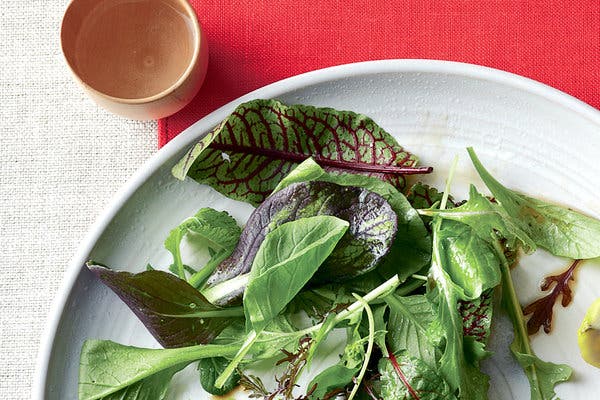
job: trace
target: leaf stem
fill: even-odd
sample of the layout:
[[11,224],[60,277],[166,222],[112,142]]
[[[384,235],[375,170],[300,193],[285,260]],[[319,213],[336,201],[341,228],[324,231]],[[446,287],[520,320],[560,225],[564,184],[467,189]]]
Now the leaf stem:
[[252,330],[247,336],[246,340],[239,349],[233,360],[232,360],[218,377],[214,384],[216,388],[222,388],[231,375],[251,348],[258,336],[256,331]]
[[214,256],[205,266],[195,273],[188,279],[188,283],[194,287],[199,288],[204,285],[209,276],[214,272],[216,268],[223,260],[227,258],[228,252],[223,251],[219,254]]
[[457,154],[454,158],[450,168],[444,191],[439,208],[440,210],[444,210],[446,207],[449,196],[450,188],[454,176],[458,161],[458,156]]
[[433,167],[407,167],[391,165],[379,165],[339,160],[328,159],[315,154],[311,155],[301,154],[279,150],[272,150],[255,146],[251,147],[244,147],[237,145],[217,143],[212,142],[209,147],[221,151],[233,151],[243,153],[254,154],[276,159],[283,159],[295,162],[302,162],[311,157],[321,166],[350,170],[375,173],[408,175],[419,174],[428,174],[433,171]]
[[361,297],[356,294],[352,294],[356,299],[363,304],[364,311],[366,312],[368,320],[368,327],[369,331],[368,338],[367,347],[362,367],[360,371],[355,380],[355,383],[353,388],[347,399],[348,400],[352,400],[356,394],[367,370],[373,348],[375,333],[375,326],[374,317],[371,309],[368,303]]

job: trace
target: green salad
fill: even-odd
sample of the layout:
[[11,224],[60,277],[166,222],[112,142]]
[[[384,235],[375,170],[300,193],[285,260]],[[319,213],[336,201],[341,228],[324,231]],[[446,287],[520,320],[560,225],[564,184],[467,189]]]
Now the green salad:
[[[255,100],[242,105],[192,148],[173,168],[173,176],[206,184],[227,197],[256,206],[243,228],[226,212],[204,207],[171,230],[163,245],[172,255],[171,265],[149,266],[137,273],[122,272],[91,261],[86,266],[129,306],[164,349],[151,349],[128,346],[105,340],[87,339],[80,354],[79,400],[154,400],[166,398],[173,375],[192,364],[197,365],[198,380],[207,393],[223,396],[240,387],[248,398],[274,400],[380,399],[384,400],[487,399],[490,378],[480,370],[480,362],[491,354],[487,348],[494,312],[501,306],[512,322],[515,337],[510,349],[529,380],[532,399],[556,399],[555,386],[571,377],[571,367],[540,360],[532,350],[528,335],[542,328],[549,330],[554,302],[560,294],[565,301],[573,271],[582,260],[600,257],[600,222],[569,209],[544,202],[506,188],[488,172],[471,147],[466,151],[487,189],[471,185],[468,199],[455,199],[449,194],[456,167],[440,172],[448,176],[446,188],[434,188],[420,182],[418,175],[432,172],[432,167],[418,167],[418,160],[370,118],[352,112],[308,106],[289,106],[275,100]],[[550,295],[522,310],[509,273],[519,256],[540,248],[575,261],[570,270],[553,278],[556,284]],[[332,333],[346,337],[337,361],[313,371],[324,345]],[[206,265],[187,265],[183,247],[205,248],[210,257]],[[252,372],[256,365],[272,365],[273,378],[265,382]],[[309,383],[298,383],[311,372]]]

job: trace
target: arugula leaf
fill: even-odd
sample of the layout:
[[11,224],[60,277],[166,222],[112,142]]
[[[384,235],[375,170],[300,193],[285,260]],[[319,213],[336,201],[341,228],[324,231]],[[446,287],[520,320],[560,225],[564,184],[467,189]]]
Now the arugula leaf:
[[381,388],[381,394],[384,400],[457,400],[452,389],[436,371],[426,363],[417,358],[404,355],[396,358],[395,354],[390,353],[389,358],[385,357],[381,359],[379,365]]
[[217,388],[215,385],[216,378],[221,374],[228,364],[228,360],[222,357],[215,357],[211,358],[207,358],[199,360],[198,369],[200,372],[200,381],[204,390],[211,394],[219,396],[225,395],[234,389],[238,384],[240,380],[240,375],[236,372],[233,373],[221,388]]
[[482,292],[498,285],[500,277],[498,261],[493,248],[473,233],[471,228],[463,224],[434,217],[433,222],[433,251],[427,297],[435,306],[439,326],[445,339],[445,344],[440,361],[439,371],[453,390],[460,389],[461,399],[485,399],[490,379],[479,370],[478,360],[487,354],[469,340],[465,345],[463,321],[458,311],[458,301],[463,300],[472,300],[480,296]]
[[412,357],[420,359],[432,368],[435,368],[437,357],[437,349],[430,339],[429,329],[436,316],[431,304],[424,295],[416,295],[403,297],[392,294],[384,299],[390,308],[386,341],[389,347],[390,351],[396,354],[405,354]]
[[[188,239],[195,243],[206,246],[214,252],[210,263],[204,268],[213,269],[217,264],[214,260],[222,260],[231,254],[239,239],[241,231],[236,222],[227,212],[221,211],[217,211],[211,208],[202,208],[192,217],[186,219],[177,227],[172,230],[164,243],[165,248],[173,255],[173,266],[178,275],[181,279],[186,279],[185,270],[185,266],[182,261],[180,248],[182,239],[187,235]],[[193,281],[198,281],[197,276]]]
[[[563,364],[556,364],[540,360],[535,354],[531,348],[522,309],[517,297],[512,280],[508,264],[504,258],[501,265],[502,279],[502,304],[512,322],[515,334],[513,342],[510,347],[512,352],[524,371],[530,384],[531,400],[553,400],[558,399],[554,390],[555,385],[569,379],[572,373],[572,369],[568,366]],[[496,248],[497,254],[502,254],[499,244]]]
[[406,198],[394,187],[388,183],[375,178],[361,175],[342,173],[335,173],[327,172],[316,163],[313,159],[309,158],[300,164],[283,179],[274,190],[274,193],[295,183],[317,181],[329,182],[344,186],[351,186],[362,187],[383,197],[390,205],[396,214],[398,219],[397,233],[389,253],[384,259],[382,265],[378,268],[388,278],[398,273],[401,282],[430,263],[431,255],[431,238],[421,218]]
[[536,249],[536,245],[526,232],[521,229],[516,221],[509,216],[503,208],[493,203],[478,192],[474,185],[470,186],[469,200],[459,207],[451,209],[439,210],[428,209],[426,210],[419,210],[419,214],[430,216],[437,215],[445,219],[461,222],[470,226],[479,237],[489,242],[496,241],[499,235],[507,240],[507,245],[512,249],[517,249],[520,245],[528,253]]
[[[236,298],[243,290],[243,283],[241,276],[249,272],[257,251],[265,236],[283,223],[317,215],[331,215],[350,222],[348,231],[313,279],[313,283],[323,283],[336,280],[345,280],[373,269],[389,250],[395,236],[397,227],[397,217],[389,203],[379,195],[362,188],[318,181],[294,184],[272,195],[252,213],[243,231],[238,245],[230,257],[220,264],[208,281],[210,291],[204,291],[210,300],[216,299],[219,305]],[[227,298],[219,301],[219,296],[208,295],[214,292],[228,294]],[[232,292],[232,281],[238,277],[237,293]],[[217,284],[222,285],[228,290],[217,290]]]
[[569,209],[531,198],[508,189],[498,182],[483,166],[472,148],[467,148],[474,166],[481,178],[499,203],[514,220],[531,238],[537,245],[546,249],[554,255],[575,259],[586,259],[600,257],[600,221]]
[[136,315],[161,345],[165,347],[180,347],[211,342],[233,319],[242,317],[244,312],[239,308],[220,308],[211,304],[194,288],[184,281],[164,271],[153,270],[135,274],[124,272],[117,272],[104,267],[87,263],[88,267],[97,277],[123,300]]
[[232,198],[258,205],[269,195],[278,182],[299,163],[309,157],[314,157],[319,164],[331,170],[348,171],[375,176],[400,187],[404,185],[404,174],[425,173],[431,172],[431,168],[415,168],[418,159],[398,145],[395,139],[368,117],[348,111],[338,111],[333,109],[299,105],[287,106],[276,100],[264,100],[258,99],[239,105],[234,112],[192,148],[174,167],[171,173],[181,180],[187,175],[199,182],[209,184],[216,190]]
[[96,400],[137,399],[136,392],[146,395],[145,399],[160,399],[164,394],[171,378],[174,374],[192,362],[203,358],[234,354],[239,346],[233,345],[200,345],[191,347],[172,349],[149,349],[126,346],[111,341],[89,340],[84,343],[81,352],[79,375],[79,400]]
[[326,216],[304,218],[283,224],[267,235],[256,253],[243,299],[244,309],[248,330],[259,332],[279,314],[292,299],[312,277],[319,267],[331,253],[348,228],[349,223],[336,217]]

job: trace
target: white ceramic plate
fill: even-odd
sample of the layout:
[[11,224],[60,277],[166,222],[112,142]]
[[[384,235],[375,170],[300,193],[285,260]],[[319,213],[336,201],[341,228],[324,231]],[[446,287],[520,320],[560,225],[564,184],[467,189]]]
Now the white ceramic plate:
[[[450,162],[456,153],[462,156],[453,192],[465,193],[467,181],[484,188],[468,162],[464,147],[472,145],[491,172],[507,185],[533,195],[568,205],[596,216],[600,215],[600,163],[597,158],[600,147],[600,112],[569,96],[536,82],[504,72],[466,64],[421,60],[387,60],[339,66],[296,76],[255,91],[223,107],[199,121],[167,145],[146,163],[120,192],[92,229],[69,266],[63,287],[54,305],[40,352],[33,399],[68,400],[77,398],[77,376],[79,353],[83,341],[88,338],[102,338],[139,346],[157,346],[154,341],[125,305],[81,267],[90,257],[117,268],[139,271],[149,262],[155,265],[165,265],[170,258],[161,244],[171,228],[203,206],[230,210],[241,222],[249,214],[248,206],[226,199],[209,188],[190,181],[180,182],[170,176],[170,168],[186,149],[232,111],[241,102],[256,98],[278,98],[288,103],[301,103],[351,110],[367,114],[395,136],[402,145],[419,156],[424,164],[434,166],[438,172],[428,179],[440,185]],[[576,341],[576,330],[588,305],[600,295],[600,267],[587,263],[581,267],[576,278],[574,302],[567,308],[556,308],[552,335],[538,334],[533,339],[533,347],[540,357],[549,361],[569,363],[575,370],[574,380],[558,387],[557,392],[562,399],[579,399],[599,391],[598,371],[584,363],[580,357]],[[514,365],[506,347],[511,334],[495,334],[492,341],[497,355],[484,366],[492,376],[491,399],[529,399],[529,389],[524,376]],[[539,283],[542,276],[565,267],[568,262],[537,253],[514,272],[514,278],[523,304],[540,296]],[[180,399],[205,399],[192,373],[179,379],[170,397]],[[504,331],[506,320],[499,319],[499,331]]]

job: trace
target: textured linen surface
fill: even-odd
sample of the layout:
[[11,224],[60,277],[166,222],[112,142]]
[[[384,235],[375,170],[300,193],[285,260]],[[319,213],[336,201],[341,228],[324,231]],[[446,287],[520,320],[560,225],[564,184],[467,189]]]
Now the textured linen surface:
[[0,235],[2,250],[0,261],[0,400],[30,399],[32,377],[39,344],[52,301],[62,281],[67,264],[85,234],[115,193],[149,156],[156,151],[156,122],[138,123],[115,117],[94,105],[74,83],[61,56],[58,38],[60,21],[68,0],[2,0],[0,10]]
[[201,117],[239,96],[264,85],[296,74],[328,66],[358,61],[392,58],[425,58],[450,60],[479,64],[509,71],[546,83],[577,97],[595,107],[600,108],[600,0],[322,0],[312,1],[282,0],[278,1],[256,0],[249,1],[191,0],[206,34],[210,51],[208,75],[201,92],[189,106],[174,116],[159,122],[159,146],[163,144]]

